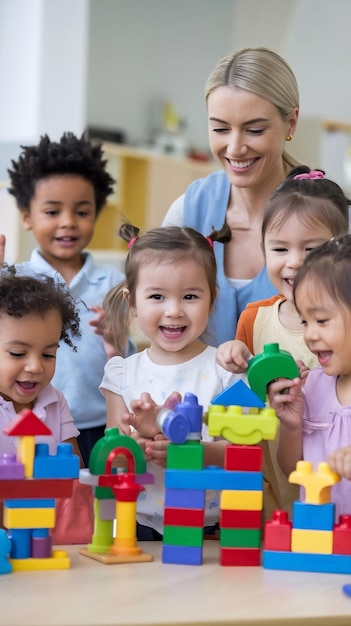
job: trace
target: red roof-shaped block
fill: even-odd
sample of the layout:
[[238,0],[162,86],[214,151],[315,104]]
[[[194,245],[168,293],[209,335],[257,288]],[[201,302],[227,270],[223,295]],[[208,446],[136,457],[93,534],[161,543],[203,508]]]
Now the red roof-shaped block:
[[30,409],[23,409],[2,432],[10,436],[26,436],[47,435],[51,435],[51,431]]

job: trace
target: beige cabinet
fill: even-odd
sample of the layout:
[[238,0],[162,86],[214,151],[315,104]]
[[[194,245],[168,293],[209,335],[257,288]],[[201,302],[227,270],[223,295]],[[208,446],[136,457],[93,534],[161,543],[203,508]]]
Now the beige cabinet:
[[98,219],[95,234],[89,248],[101,250],[125,250],[125,244],[118,236],[118,229],[125,217],[144,232],[149,228],[160,226],[164,216],[172,202],[185,191],[188,185],[195,179],[207,176],[211,172],[219,167],[213,162],[204,162],[186,158],[157,153],[151,150],[136,148],[118,144],[111,144],[106,143],[103,148],[108,164],[108,171],[117,182],[113,194],[108,198],[108,202]]

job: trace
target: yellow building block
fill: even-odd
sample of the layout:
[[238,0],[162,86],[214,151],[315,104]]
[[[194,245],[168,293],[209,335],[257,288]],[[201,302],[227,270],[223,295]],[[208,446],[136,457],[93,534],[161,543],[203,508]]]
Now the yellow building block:
[[37,558],[15,559],[10,559],[10,562],[14,571],[48,570],[61,569],[66,569],[70,568],[70,560],[66,552],[61,550],[54,550],[51,558]]
[[262,440],[270,439],[274,439],[277,433],[278,419],[274,410],[270,408],[256,409],[251,409],[248,413],[244,413],[242,407],[234,405],[228,407],[220,405],[210,405],[208,408],[207,420],[208,426],[208,432],[213,436],[220,436],[232,443],[244,445],[254,445],[258,443]]
[[24,474],[25,478],[31,478],[33,475],[33,471],[35,451],[35,440],[34,436],[21,436],[18,440],[17,460],[24,465]]
[[289,482],[303,486],[305,489],[305,503],[314,504],[323,504],[331,502],[331,489],[333,485],[340,481],[340,477],[338,473],[333,472],[326,462],[320,463],[318,465],[317,471],[313,471],[312,463],[305,461],[299,461],[296,466],[296,470],[289,475]]
[[333,550],[333,531],[313,530],[295,529],[293,527],[291,537],[291,552],[326,554],[332,554]]
[[9,508],[4,505],[3,522],[4,527],[10,529],[19,529],[23,528],[27,529],[36,528],[54,528],[56,519],[55,512],[55,508]]
[[262,510],[263,504],[263,491],[249,491],[227,490],[223,490],[220,495],[220,509],[231,510]]

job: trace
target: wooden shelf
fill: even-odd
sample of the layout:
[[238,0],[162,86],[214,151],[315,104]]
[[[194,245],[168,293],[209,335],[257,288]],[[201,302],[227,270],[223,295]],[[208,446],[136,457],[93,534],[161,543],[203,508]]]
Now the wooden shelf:
[[103,147],[105,156],[108,162],[107,168],[109,172],[117,181],[115,189],[98,219],[94,236],[89,249],[115,249],[126,250],[126,245],[118,236],[118,228],[125,218],[140,228],[144,232],[149,229],[160,225],[169,207],[176,198],[182,194],[193,180],[204,177],[218,168],[216,162],[203,162],[192,159],[163,154],[147,148],[137,148],[120,144],[105,143]]

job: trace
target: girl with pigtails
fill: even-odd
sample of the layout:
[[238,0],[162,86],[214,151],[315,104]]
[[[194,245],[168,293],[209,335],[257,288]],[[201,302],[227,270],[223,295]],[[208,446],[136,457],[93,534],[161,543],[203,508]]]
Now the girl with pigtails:
[[[205,329],[216,298],[216,263],[213,246],[220,246],[224,239],[215,231],[206,237],[191,228],[174,227],[156,228],[140,236],[137,228],[125,223],[119,233],[128,243],[129,250],[125,266],[126,280],[109,293],[105,300],[105,324],[109,340],[127,333],[131,319],[136,318],[142,331],[149,341],[149,346],[144,350],[127,358],[113,357],[107,362],[100,389],[106,399],[107,411],[107,427],[118,427],[120,431],[137,439],[144,449],[149,471],[155,475],[155,484],[147,486],[146,491],[139,499],[137,506],[138,540],[161,539],[163,531],[164,488],[166,452],[169,442],[157,427],[156,416],[161,407],[173,405],[181,400],[186,392],[194,393],[205,411],[214,397],[241,376],[227,371],[216,363],[216,348],[206,345],[200,338]],[[204,466],[214,465],[223,467],[226,440],[213,441],[203,424],[201,443],[204,447]],[[219,517],[219,493],[208,491],[206,497],[205,525],[214,529]]]

